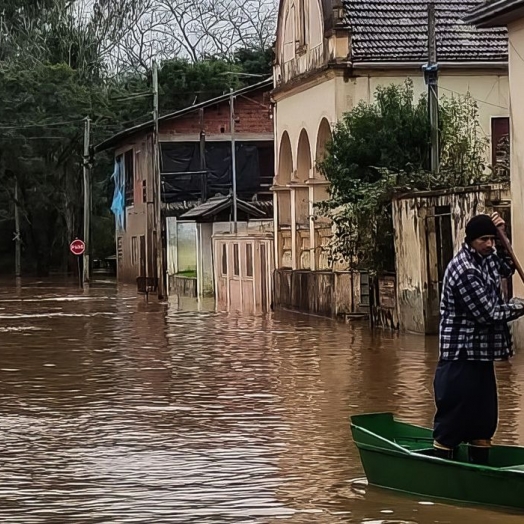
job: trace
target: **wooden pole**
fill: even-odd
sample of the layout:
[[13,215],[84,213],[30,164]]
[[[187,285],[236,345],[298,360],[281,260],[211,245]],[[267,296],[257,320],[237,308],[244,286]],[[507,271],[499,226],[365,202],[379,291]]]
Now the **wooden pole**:
[[91,245],[90,233],[91,211],[91,188],[90,165],[90,145],[91,121],[89,117],[85,118],[84,137],[83,173],[84,212],[84,218],[83,220],[84,230],[83,234],[85,246],[85,250],[83,256],[83,276],[82,281],[84,285],[88,285],[90,280],[90,267]]
[[515,254],[507,236],[502,228],[498,227],[497,232],[499,238],[505,249],[511,258],[522,281],[524,284],[524,271]]
[[207,202],[207,179],[205,150],[206,142],[204,114],[204,110],[202,107],[200,110],[200,170],[206,174],[201,175],[201,197],[202,203]]
[[15,231],[14,235],[15,245],[15,276],[17,279],[21,277],[21,242],[20,223],[19,204],[18,206],[19,198],[19,188],[18,179],[15,179],[15,207],[14,211],[15,225]]
[[158,75],[158,65],[156,61],[153,61],[152,82],[153,80],[153,112],[154,128],[153,151],[153,164],[154,168],[153,172],[154,188],[154,207],[155,223],[154,228],[156,231],[156,244],[157,286],[158,299],[163,299],[165,295],[164,290],[164,276],[163,253],[162,230],[162,219],[161,208],[162,204],[161,177],[159,143],[159,98]]
[[236,234],[238,231],[237,202],[237,191],[236,168],[236,153],[235,130],[235,113],[234,106],[235,98],[233,94],[233,87],[230,90],[230,122],[231,144],[232,177],[232,197],[233,211],[234,233]]

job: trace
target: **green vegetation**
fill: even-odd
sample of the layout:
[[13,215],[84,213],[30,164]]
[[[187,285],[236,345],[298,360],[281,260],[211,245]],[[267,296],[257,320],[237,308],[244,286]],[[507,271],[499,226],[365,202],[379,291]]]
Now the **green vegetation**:
[[470,96],[441,99],[439,119],[441,160],[439,174],[429,173],[430,131],[426,96],[415,99],[412,83],[408,80],[402,85],[392,85],[377,89],[374,103],[368,104],[362,103],[346,114],[336,127],[325,158],[319,167],[331,184],[330,199],[320,204],[320,211],[333,220],[337,229],[330,246],[330,255],[333,260],[344,261],[350,267],[380,272],[394,270],[394,235],[391,211],[391,200],[395,191],[425,190],[465,186],[508,179],[508,172],[504,169],[487,170],[485,155],[488,142],[480,127],[476,102]]
[[196,278],[197,276],[197,274],[196,270],[187,270],[185,271],[184,271],[177,273],[177,276],[192,278]]
[[[137,55],[136,63],[119,67],[122,49],[130,56],[141,48],[130,48],[125,39],[140,18],[141,0],[96,0],[92,2],[77,0],[0,0],[0,33],[3,37],[0,52],[0,246],[0,271],[14,271],[14,217],[15,185],[19,187],[18,199],[23,243],[22,259],[24,274],[35,272],[44,277],[52,270],[71,271],[68,245],[73,238],[82,236],[82,164],[84,120],[88,115],[93,121],[92,143],[97,143],[128,126],[151,119],[152,105],[150,69],[151,61]],[[191,60],[164,51],[159,74],[160,114],[177,110],[195,102],[215,97],[229,90],[262,79],[226,73],[232,72],[271,75],[271,53],[263,49],[249,48],[226,54],[201,55]],[[113,188],[110,179],[113,169],[111,155],[97,155],[93,167],[93,257],[103,258],[114,253],[114,221],[110,209]]]

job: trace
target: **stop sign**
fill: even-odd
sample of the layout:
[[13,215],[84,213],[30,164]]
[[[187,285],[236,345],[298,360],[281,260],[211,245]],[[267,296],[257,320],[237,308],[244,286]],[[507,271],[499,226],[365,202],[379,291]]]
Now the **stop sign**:
[[83,254],[85,250],[85,244],[82,240],[78,239],[75,239],[70,245],[70,251],[75,255],[79,256]]

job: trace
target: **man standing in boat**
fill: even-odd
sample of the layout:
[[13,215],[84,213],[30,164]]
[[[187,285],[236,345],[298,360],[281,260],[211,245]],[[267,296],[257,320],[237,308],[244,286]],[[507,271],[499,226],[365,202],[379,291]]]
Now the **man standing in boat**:
[[505,228],[505,221],[495,212],[491,217],[487,215],[474,216],[466,225],[466,240],[462,248],[448,265],[444,277],[440,313],[439,346],[440,356],[434,379],[436,411],[434,422],[434,454],[442,458],[453,459],[455,449],[463,442],[469,443],[469,462],[487,465],[492,438],[498,425],[498,397],[494,361],[509,359],[513,354],[512,341],[508,323],[524,315],[524,303],[513,300],[507,303],[503,300],[501,289],[501,278],[507,278],[513,275],[515,268],[511,258],[497,241],[497,228]]

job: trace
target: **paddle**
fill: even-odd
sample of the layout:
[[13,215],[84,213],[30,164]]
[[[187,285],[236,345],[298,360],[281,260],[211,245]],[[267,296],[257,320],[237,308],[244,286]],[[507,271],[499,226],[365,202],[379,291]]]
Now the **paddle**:
[[501,227],[497,227],[498,236],[501,242],[504,246],[507,252],[511,258],[522,281],[524,284],[524,271],[522,267],[516,257],[512,247],[507,236],[506,236],[505,232]]

